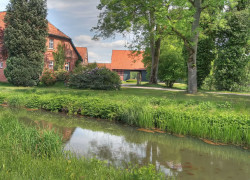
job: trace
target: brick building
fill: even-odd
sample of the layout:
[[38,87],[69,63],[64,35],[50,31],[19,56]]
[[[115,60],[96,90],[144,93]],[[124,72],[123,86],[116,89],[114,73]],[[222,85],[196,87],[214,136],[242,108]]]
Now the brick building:
[[[48,23],[48,35],[46,44],[47,48],[47,51],[45,52],[44,59],[44,68],[47,68],[53,70],[54,66],[55,62],[54,64],[53,52],[56,52],[58,44],[61,44],[65,46],[65,57],[66,55],[65,64],[65,70],[70,71],[74,69],[76,61],[79,59],[81,59],[83,63],[89,62],[88,61],[88,57],[87,48],[77,47],[75,47],[70,37],[69,37],[53,25],[50,23]],[[0,12],[0,82],[6,82],[7,80],[5,76],[4,75],[4,69],[6,68],[7,52],[5,48],[4,47],[4,38],[3,40],[5,26],[4,19],[6,12]]]
[[121,80],[125,81],[129,79],[130,79],[130,73],[133,72],[137,72],[141,73],[142,81],[147,81],[146,76],[147,73],[143,63],[142,61],[143,59],[143,54],[141,53],[138,55],[132,51],[128,50],[113,50],[112,53],[111,63],[98,63],[96,64],[100,67],[105,67],[113,71],[116,71],[119,75],[121,79]]

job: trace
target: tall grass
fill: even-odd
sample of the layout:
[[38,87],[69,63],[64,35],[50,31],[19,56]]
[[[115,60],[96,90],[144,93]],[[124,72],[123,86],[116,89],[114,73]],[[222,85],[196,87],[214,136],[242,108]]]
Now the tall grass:
[[19,123],[11,113],[4,113],[0,112],[0,167],[0,179],[163,179],[163,174],[155,172],[155,167],[150,165],[146,167],[131,167],[126,170],[116,168],[112,166],[109,166],[104,162],[94,159],[89,160],[84,158],[78,159],[71,154],[65,154],[62,150],[62,142],[60,136],[51,131],[39,131],[34,128],[28,128]]
[[66,112],[70,114],[79,114],[92,117],[120,121],[127,124],[147,128],[158,128],[172,133],[192,136],[209,139],[218,142],[228,143],[250,147],[250,116],[247,97],[241,104],[240,110],[235,110],[238,108],[237,103],[233,103],[224,99],[218,101],[210,100],[205,101],[201,98],[181,99],[171,98],[171,94],[167,97],[149,97],[134,95],[127,95],[123,93],[96,91],[87,91],[69,90],[61,91],[55,88],[53,89],[19,89],[0,91],[0,102],[8,104],[10,106],[43,109],[55,112]]

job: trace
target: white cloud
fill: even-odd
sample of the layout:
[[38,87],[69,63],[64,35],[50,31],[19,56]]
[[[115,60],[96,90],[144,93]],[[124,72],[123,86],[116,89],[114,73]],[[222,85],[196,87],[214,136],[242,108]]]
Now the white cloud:
[[48,0],[47,6],[48,4],[48,9],[52,10],[61,11],[66,13],[66,15],[71,16],[73,15],[74,16],[77,18],[85,18],[83,17],[93,18],[97,19],[98,13],[99,15],[99,10],[95,7],[99,4],[100,0]]
[[92,40],[91,36],[85,35],[81,35],[79,36],[78,36],[74,38],[74,42],[76,45],[77,46],[93,47],[98,48],[109,48],[113,49],[118,48],[124,48],[125,44],[126,46],[126,41],[124,40],[117,40],[113,42],[106,42],[100,41],[102,40],[96,41]]
[[92,59],[100,59],[100,56],[97,54],[91,51],[89,51],[88,54],[89,58]]

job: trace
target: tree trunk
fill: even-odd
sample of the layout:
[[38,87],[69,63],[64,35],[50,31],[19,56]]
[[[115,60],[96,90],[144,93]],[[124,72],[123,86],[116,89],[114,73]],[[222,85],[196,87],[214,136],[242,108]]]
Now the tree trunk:
[[194,17],[194,21],[192,25],[192,37],[191,42],[193,46],[190,48],[189,53],[188,64],[187,62],[188,68],[188,93],[193,94],[197,93],[197,63],[196,65],[197,50],[199,34],[198,27],[199,29],[199,24],[201,12],[202,11],[201,4],[201,0],[194,0],[194,7],[196,10],[196,11],[193,17]]
[[189,59],[187,64],[188,66],[188,93],[193,94],[197,93],[197,70],[196,63],[194,63],[194,59],[196,59],[196,54],[192,52],[190,52],[189,55]]
[[151,57],[152,58],[151,65],[151,71],[150,75],[149,84],[155,84],[154,81],[155,83],[154,76],[154,72],[152,67],[154,66],[155,62],[155,55],[154,57],[155,51],[155,36],[154,38],[155,34],[154,36],[155,20],[154,11],[152,10],[151,9],[149,19],[149,23],[151,27],[150,32],[150,41]]
[[148,83],[153,84],[157,84],[158,82],[157,83],[158,77],[158,70],[159,62],[160,52],[161,42],[161,38],[158,38],[156,42],[155,43],[155,47],[154,54],[151,56],[154,56],[154,63],[152,63],[151,71],[150,82]]
[[141,72],[138,72],[137,75],[137,85],[140,85],[141,83],[141,76],[142,78]]

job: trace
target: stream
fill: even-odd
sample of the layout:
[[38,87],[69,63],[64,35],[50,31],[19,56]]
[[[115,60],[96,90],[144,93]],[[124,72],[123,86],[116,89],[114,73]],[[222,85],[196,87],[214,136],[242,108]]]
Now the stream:
[[138,131],[139,128],[127,126],[122,124],[112,122],[105,120],[92,119],[78,116],[72,116],[59,113],[54,113],[43,111],[29,111],[25,110],[4,108],[0,107],[0,111],[10,111],[17,116],[19,120],[28,126],[35,126],[41,128],[52,129],[62,134],[64,143],[64,149],[72,152],[79,156],[83,156],[89,158],[95,157],[116,166],[128,167],[130,165],[145,165],[149,163],[154,164],[158,170],[162,171],[168,176],[176,177],[174,179],[197,180],[228,180],[233,179],[246,180],[250,180],[250,151],[234,146],[218,146],[207,144],[198,139],[187,137],[178,137],[164,133],[154,133]]

